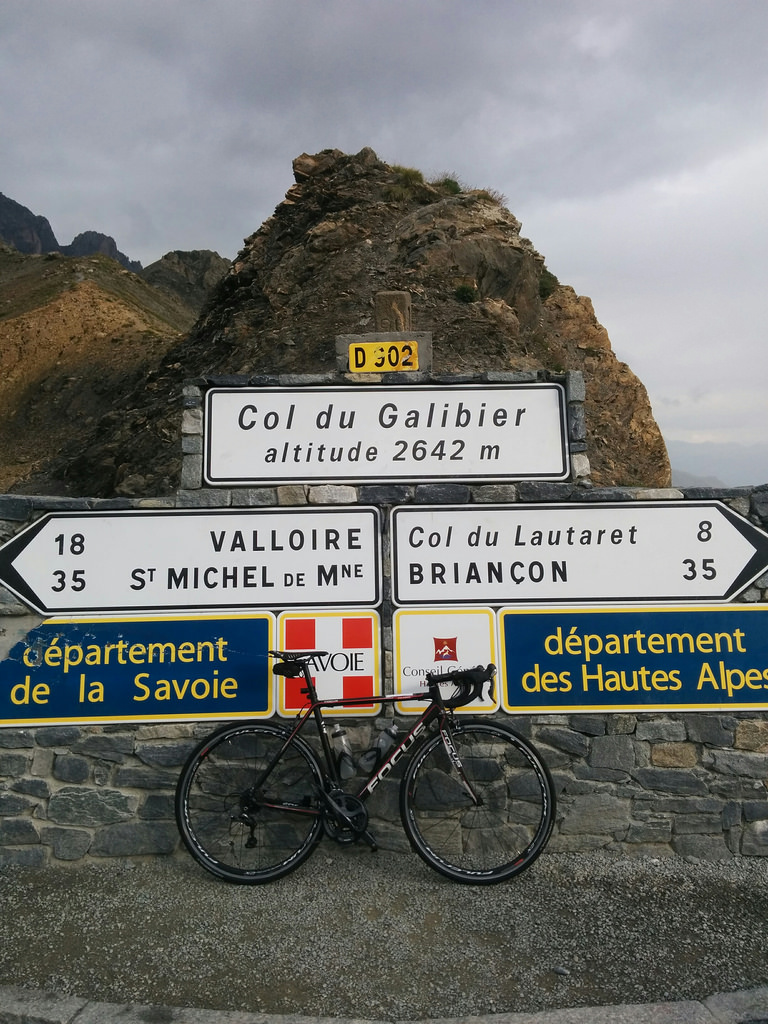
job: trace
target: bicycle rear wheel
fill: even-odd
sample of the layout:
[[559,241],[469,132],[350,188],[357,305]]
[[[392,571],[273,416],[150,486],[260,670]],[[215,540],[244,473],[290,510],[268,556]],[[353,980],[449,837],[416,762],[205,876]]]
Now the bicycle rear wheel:
[[273,881],[298,867],[311,853],[321,836],[322,820],[317,798],[322,786],[320,767],[309,746],[295,738],[289,743],[266,777],[265,773],[286,742],[286,734],[280,727],[264,723],[228,724],[207,738],[192,752],[182,770],[176,789],[175,812],[180,834],[189,852],[204,868],[220,878],[237,883],[255,884]]
[[554,789],[548,769],[533,746],[508,727],[491,722],[469,719],[455,722],[447,733],[462,766],[459,770],[440,733],[428,738],[413,754],[402,780],[400,798],[402,823],[415,851],[434,869],[458,883],[489,884],[504,881],[526,869],[543,850],[551,832],[555,811]]

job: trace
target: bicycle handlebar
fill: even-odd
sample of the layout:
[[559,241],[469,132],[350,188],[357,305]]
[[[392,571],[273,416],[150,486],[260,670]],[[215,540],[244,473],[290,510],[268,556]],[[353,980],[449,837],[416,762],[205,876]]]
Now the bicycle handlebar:
[[454,669],[444,673],[440,673],[435,671],[426,673],[425,679],[430,688],[441,683],[450,683],[457,687],[457,693],[449,699],[443,699],[443,704],[447,707],[453,708],[465,705],[476,699],[482,699],[484,683],[489,682],[489,697],[492,702],[495,698],[495,685],[496,665],[489,664],[484,668],[479,665],[470,669]]
[[[466,705],[477,699],[482,700],[484,683],[489,683],[489,698],[492,702],[495,698],[495,676],[497,670],[495,664],[489,664],[484,668],[480,665],[467,669],[452,669],[443,673],[435,671],[427,672],[425,678],[432,697],[434,689],[442,683],[449,683],[457,688],[457,692],[448,699],[443,698],[442,703],[445,707],[454,708]],[[270,656],[282,660],[273,666],[273,673],[291,678],[302,676],[304,665],[313,662],[318,657],[326,656],[328,652],[317,650],[295,651],[267,651]]]

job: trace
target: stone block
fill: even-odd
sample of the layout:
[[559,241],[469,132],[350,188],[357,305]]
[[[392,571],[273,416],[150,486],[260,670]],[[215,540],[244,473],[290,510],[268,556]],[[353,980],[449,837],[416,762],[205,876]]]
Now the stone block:
[[124,763],[126,756],[133,755],[134,741],[133,735],[128,733],[118,734],[97,734],[85,734],[74,746],[74,752],[104,760],[119,763]]
[[570,715],[569,723],[571,728],[587,735],[595,736],[604,735],[607,730],[607,725],[606,716],[601,716],[588,714]]
[[676,854],[693,860],[708,861],[723,861],[731,858],[724,836],[696,835],[683,835],[675,837],[672,841],[672,846]]
[[201,435],[184,435],[181,440],[181,450],[183,455],[201,455],[203,450],[203,444]]
[[712,758],[712,769],[715,771],[755,779],[764,780],[768,778],[768,754],[745,752],[739,752],[731,750],[714,750],[711,752]]
[[566,371],[566,387],[567,401],[581,403],[586,402],[586,384],[584,375],[582,371]]
[[630,736],[624,735],[608,735],[595,737],[592,741],[589,763],[592,768],[606,768],[621,772],[630,772],[635,766],[635,758],[634,745]]
[[38,728],[35,733],[35,741],[39,747],[69,747],[79,739],[83,734],[83,729],[75,726],[49,726]]
[[53,855],[57,860],[72,861],[81,859],[89,850],[92,840],[91,833],[82,829],[53,826],[44,828],[41,835],[43,843],[51,847]]
[[135,789],[171,789],[175,787],[179,771],[155,769],[130,765],[125,765],[116,769],[113,781],[115,787]]
[[40,842],[40,836],[34,824],[30,818],[7,818],[0,821],[0,846],[12,846],[33,845]]
[[34,806],[34,802],[25,796],[14,794],[0,790],[0,816],[8,816],[22,814]]
[[668,843],[672,836],[672,824],[670,820],[660,820],[631,823],[626,838],[626,843]]
[[586,455],[577,453],[571,456],[571,475],[574,480],[577,480],[589,477],[591,472],[591,468],[589,460]]
[[0,754],[0,777],[4,776],[14,778],[21,776],[27,771],[32,759],[31,751],[29,754],[13,753],[4,753]]
[[200,435],[203,431],[203,417],[201,408],[192,408],[183,410],[181,430],[182,435]]
[[420,504],[465,504],[470,501],[471,493],[469,486],[461,483],[427,483],[417,485],[415,489],[415,503]]
[[[581,404],[570,403],[568,407],[568,433],[570,441],[583,441],[586,437],[586,424],[584,406]],[[587,459],[587,473],[582,475],[588,475],[589,471],[589,464]]]
[[185,508],[205,507],[212,508],[228,507],[231,503],[231,492],[227,489],[213,488],[185,489],[181,488],[176,493],[176,507]]
[[[768,799],[765,798],[761,800],[744,800],[742,807],[745,820],[749,821],[762,820],[768,820]],[[768,791],[765,796],[768,797]]]
[[738,723],[736,729],[734,741],[734,746],[738,749],[764,753],[768,753],[768,721],[762,720],[745,720]]
[[185,489],[189,490],[200,488],[202,484],[203,455],[194,453],[192,454],[183,454],[180,481],[180,486]]
[[474,502],[480,504],[508,504],[517,502],[517,487],[513,484],[491,484],[487,485],[475,486],[471,489]]
[[723,830],[722,814],[713,813],[693,813],[691,814],[680,814],[676,816],[674,823],[674,832],[679,835],[692,834],[720,834]]
[[69,824],[83,826],[92,826],[105,825],[130,819],[134,815],[138,802],[137,798],[115,790],[101,789],[97,790],[80,787],[66,787],[53,794],[49,802],[48,811],[49,820],[59,824]]
[[410,502],[413,496],[414,490],[413,486],[401,484],[378,484],[361,486],[358,490],[360,503],[364,505],[397,505]]
[[47,780],[42,778],[35,778],[23,777],[14,781],[11,788],[14,792],[37,798],[39,800],[45,800],[49,798],[50,794],[50,786]]
[[698,749],[695,744],[684,742],[664,742],[652,744],[651,749],[651,762],[654,766],[665,767],[694,767],[698,762]]
[[307,504],[307,489],[305,485],[301,484],[282,485],[276,488],[278,505],[282,507],[302,506]]
[[35,742],[33,734],[30,729],[12,729],[0,729],[0,749],[15,749],[32,748]]
[[84,757],[67,754],[55,755],[53,767],[53,777],[62,782],[81,783],[88,780],[90,772],[90,762]]
[[7,520],[15,523],[24,522],[29,518],[32,512],[32,504],[31,499],[27,497],[4,494],[0,496],[0,520]]
[[537,739],[569,754],[579,757],[586,757],[589,751],[589,742],[583,734],[562,728],[543,727],[539,730]]
[[167,855],[174,851],[179,841],[179,836],[175,824],[166,823],[132,822],[126,822],[106,826],[97,832],[90,849],[92,855],[98,857],[110,857],[156,855]]
[[748,824],[744,831],[742,839],[741,850],[742,855],[747,856],[755,856],[768,857],[768,821],[757,821]]
[[686,718],[686,727],[689,740],[719,747],[729,747],[733,746],[736,723],[733,719],[724,720],[720,716],[704,714],[692,714]]
[[349,485],[335,484],[324,484],[316,486],[310,486],[307,497],[309,505],[353,505],[357,503],[357,491],[355,487]]
[[648,767],[635,769],[631,775],[646,790],[680,795],[705,796],[709,793],[706,784],[690,770],[671,768]]
[[233,488],[231,494],[231,502],[233,507],[270,507],[278,505],[277,494],[277,489],[270,487],[256,487],[252,488]]
[[167,742],[143,743],[137,744],[135,752],[138,759],[143,763],[151,767],[165,767],[182,765],[195,744],[195,740],[190,738],[174,742]]
[[666,719],[638,720],[635,736],[639,740],[644,740],[662,742],[673,742],[686,740],[686,729],[683,721]]
[[572,834],[603,835],[626,831],[630,821],[630,801],[605,794],[577,796],[569,806],[564,807],[565,816],[560,829],[562,835]]
[[532,481],[523,481],[518,484],[518,492],[519,500],[523,502],[566,502],[574,492],[574,485],[569,483],[556,483]]
[[[31,868],[39,868],[44,866],[46,862],[46,851],[42,845],[29,845],[20,848],[8,847],[0,847],[0,868],[12,866]],[[24,1018],[24,1024],[27,1024],[27,1018]]]
[[174,798],[173,794],[152,793],[148,795],[143,805],[140,809],[139,814],[140,818],[147,820],[174,820]]

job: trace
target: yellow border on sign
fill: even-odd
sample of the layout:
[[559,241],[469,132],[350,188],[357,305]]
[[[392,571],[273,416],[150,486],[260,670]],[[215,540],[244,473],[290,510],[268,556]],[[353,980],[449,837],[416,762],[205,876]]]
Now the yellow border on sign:
[[[723,603],[708,605],[691,605],[661,604],[657,605],[575,606],[547,605],[505,607],[498,610],[499,642],[501,651],[502,697],[502,708],[510,714],[519,715],[542,714],[585,714],[599,712],[618,714],[699,711],[721,711],[738,710],[759,712],[763,710],[754,704],[716,703],[673,704],[669,703],[657,704],[643,703],[639,704],[541,705],[510,705],[507,699],[506,677],[507,673],[506,644],[504,640],[504,619],[506,615],[525,614],[551,614],[556,611],[571,615],[578,614],[644,612],[654,613],[675,611],[680,612],[708,611],[715,612],[768,612],[768,604]],[[768,706],[768,689],[765,702]]]
[[[452,615],[482,615],[488,617],[491,656],[490,661],[498,666],[497,656],[498,642],[497,617],[493,609],[484,607],[449,607],[433,606],[418,608],[399,608],[394,611],[392,628],[393,638],[394,686],[395,693],[414,692],[404,690],[402,683],[403,665],[401,659],[401,652],[398,627],[401,618],[427,615],[445,617]],[[460,712],[470,712],[478,714],[491,714],[498,710],[500,703],[499,692],[501,688],[500,678],[497,674],[495,694],[497,699],[491,704],[487,702],[481,705],[472,703],[456,710]],[[398,712],[404,714],[415,714],[423,712],[429,704],[415,702],[397,702],[395,706]],[[473,665],[478,663],[475,658]]]
[[[12,728],[22,726],[47,726],[63,724],[83,725],[108,724],[122,722],[140,725],[156,723],[193,723],[199,721],[226,721],[240,719],[273,717],[275,711],[274,677],[268,692],[268,710],[238,712],[226,711],[186,715],[178,714],[142,716],[112,715],[105,716],[38,718],[18,718],[0,720],[0,728]],[[270,611],[249,612],[236,611],[231,613],[155,615],[138,614],[71,616],[55,616],[43,619],[38,626],[31,627],[29,631],[45,626],[97,623],[190,621],[201,621],[243,619],[268,619],[268,649],[273,649],[276,630],[276,616]]]
[[[278,649],[283,650],[285,639],[285,623],[288,619],[307,618],[369,618],[372,624],[373,650],[373,686],[372,697],[382,696],[381,645],[381,623],[379,613],[373,609],[325,609],[311,610],[284,610],[278,617],[278,630],[279,640]],[[382,709],[381,702],[355,707],[340,705],[325,711],[323,715],[337,717],[347,716],[362,717],[373,717],[379,715]],[[277,677],[277,712],[281,717],[295,718],[298,710],[295,706],[287,709],[285,701],[285,685],[282,677]]]

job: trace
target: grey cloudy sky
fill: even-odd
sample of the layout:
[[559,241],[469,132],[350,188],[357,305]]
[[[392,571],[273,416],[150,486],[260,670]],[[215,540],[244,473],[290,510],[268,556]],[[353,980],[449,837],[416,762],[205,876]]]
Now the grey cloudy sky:
[[[644,381],[666,441],[753,446],[750,465],[729,483],[768,482],[766,317],[764,312],[768,257],[768,0],[216,0],[2,0],[0,15],[0,191],[49,219],[60,243],[89,228],[113,235],[122,251],[147,265],[171,249],[211,248],[231,259],[292,185],[291,159],[332,146],[351,153],[370,145],[385,161],[418,167],[427,174],[450,171],[468,185],[499,190],[554,274],[592,300],[617,352]],[[712,469],[724,480],[728,467],[713,456]]]

